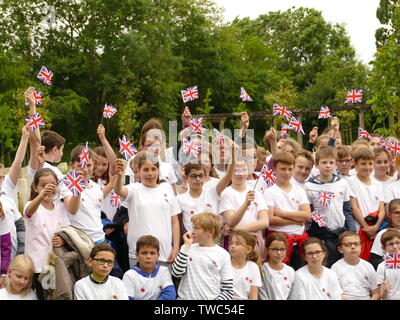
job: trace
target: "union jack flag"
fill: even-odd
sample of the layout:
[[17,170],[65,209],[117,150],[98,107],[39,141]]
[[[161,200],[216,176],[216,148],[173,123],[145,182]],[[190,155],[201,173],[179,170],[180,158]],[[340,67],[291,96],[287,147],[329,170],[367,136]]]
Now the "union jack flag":
[[318,211],[314,211],[311,216],[312,220],[317,223],[319,227],[327,227],[327,224],[324,219],[320,214]]
[[319,191],[319,197],[318,202],[322,204],[323,206],[328,207],[335,196],[334,193],[330,192],[321,191],[320,193]]
[[390,140],[389,142],[388,149],[395,155],[396,155],[400,154],[400,142],[395,142],[397,141]]
[[361,139],[370,139],[371,137],[369,133],[364,129],[362,128],[358,128],[358,138]]
[[243,87],[241,87],[240,93],[240,97],[244,103],[245,102],[247,101],[251,102],[253,101],[249,95],[247,93]]
[[282,123],[281,134],[282,137],[284,137],[288,136],[288,125],[284,123]]
[[82,168],[86,166],[89,161],[89,152],[88,143],[87,141],[85,147],[84,145],[81,152],[79,156],[80,162],[80,164]]
[[380,137],[380,139],[378,143],[378,146],[382,147],[383,149],[387,149],[387,145],[385,139],[382,137]]
[[67,187],[75,196],[79,196],[83,191],[87,187],[85,181],[77,174],[75,170],[71,169],[65,176],[62,181]]
[[190,141],[186,139],[184,139],[183,142],[183,151],[187,156],[191,156],[196,157],[200,154],[202,147],[201,149],[201,145],[197,144],[195,141],[195,140]]
[[385,257],[386,269],[400,269],[400,255],[398,254],[393,254],[393,255],[386,253]]
[[198,133],[203,133],[207,131],[203,124],[203,118],[193,118],[190,120],[189,127],[193,132]]
[[331,114],[328,106],[324,107],[321,107],[318,119],[322,118],[327,119],[325,118],[330,118],[331,116]]
[[268,186],[272,186],[275,183],[276,179],[276,175],[273,169],[268,167],[266,164],[264,164],[260,173],[260,174],[264,179]]
[[42,67],[37,76],[37,78],[45,84],[48,85],[52,85],[52,79],[53,75],[54,75],[52,71],[47,69],[45,66],[42,66]]
[[105,104],[103,112],[103,118],[108,118],[108,119],[112,117],[112,116],[116,114],[117,110],[114,106]]
[[[33,93],[34,98],[35,100],[35,104],[37,105],[41,105],[42,103],[42,95],[41,91],[35,90]],[[25,104],[28,105],[29,103],[27,99],[25,99]]]
[[353,90],[349,90],[347,95],[346,98],[345,103],[360,103],[362,102],[363,90],[364,89],[351,89]]
[[224,135],[216,129],[214,127],[213,131],[221,146],[222,145],[224,144]]
[[111,206],[116,208],[120,206],[121,202],[121,197],[114,192],[114,190],[111,191],[110,200]]
[[137,150],[133,144],[133,143],[126,139],[125,134],[122,139],[119,139],[120,148],[119,151],[122,156],[127,160],[129,160],[134,157],[134,156],[137,152]]
[[292,117],[289,124],[288,129],[293,130],[296,132],[301,132],[304,136],[305,134],[301,124],[299,120],[292,116]]
[[183,98],[183,102],[186,103],[190,101],[194,101],[195,99],[199,98],[198,89],[197,85],[183,90],[181,90],[182,98]]
[[45,121],[43,119],[40,114],[36,113],[31,116],[27,117],[25,120],[28,125],[33,129],[31,130],[36,130],[40,128],[38,127],[42,127],[46,125]]
[[292,115],[292,111],[291,111],[287,108],[283,106],[277,105],[279,104],[274,104],[273,107],[273,116],[283,116],[287,121],[291,121]]

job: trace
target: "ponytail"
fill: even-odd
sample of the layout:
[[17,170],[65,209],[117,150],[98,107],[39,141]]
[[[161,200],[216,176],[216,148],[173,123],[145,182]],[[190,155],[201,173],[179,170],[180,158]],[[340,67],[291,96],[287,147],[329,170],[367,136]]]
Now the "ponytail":
[[251,249],[250,253],[246,257],[248,261],[251,261],[257,264],[260,269],[261,273],[263,271],[262,264],[262,259],[258,252],[256,250],[256,238],[252,233],[242,230],[232,231],[231,237],[235,236],[240,237],[244,239],[246,245],[251,247]]

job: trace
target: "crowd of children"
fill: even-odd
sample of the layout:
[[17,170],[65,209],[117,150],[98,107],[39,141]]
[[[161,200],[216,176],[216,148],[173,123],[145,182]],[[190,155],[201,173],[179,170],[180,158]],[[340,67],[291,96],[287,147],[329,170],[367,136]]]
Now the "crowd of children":
[[[97,132],[101,146],[87,150],[86,162],[82,164],[81,154],[86,150],[84,145],[78,145],[71,152],[69,165],[83,181],[85,188],[80,192],[72,192],[63,182],[64,174],[55,166],[62,158],[65,139],[53,131],[31,130],[25,125],[14,161],[6,176],[0,166],[0,300],[66,299],[85,300],[212,300],[400,300],[400,184],[399,180],[400,160],[379,138],[357,139],[351,146],[343,145],[338,118],[334,118],[320,137],[316,126],[311,130],[306,148],[272,128],[267,130],[264,137],[265,148],[258,146],[248,134],[249,118],[246,112],[241,113],[240,135],[233,140],[225,135],[210,135],[192,128],[189,108],[184,109],[178,143],[168,148],[162,123],[152,118],[141,129],[138,153],[127,162],[118,158],[107,138],[105,126],[99,124]],[[25,204],[21,214],[17,207],[16,186],[28,145],[30,149],[29,174],[32,180],[30,200]],[[33,89],[29,88],[25,94],[31,114],[36,113]],[[184,151],[189,141],[198,151]]]

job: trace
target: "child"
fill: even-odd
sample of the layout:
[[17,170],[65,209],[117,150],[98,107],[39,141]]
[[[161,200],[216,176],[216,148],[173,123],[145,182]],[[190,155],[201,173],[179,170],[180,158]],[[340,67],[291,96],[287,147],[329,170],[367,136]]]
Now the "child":
[[115,192],[120,196],[126,199],[129,216],[128,235],[130,266],[133,267],[137,261],[135,258],[137,240],[144,235],[154,235],[160,242],[160,265],[169,266],[173,262],[179,251],[180,229],[178,215],[181,211],[179,204],[175,196],[171,185],[167,183],[159,183],[159,161],[155,156],[145,151],[137,160],[141,183],[134,183],[127,186],[121,186],[124,173],[124,165],[121,158],[117,160],[117,176],[114,185]]
[[218,236],[221,225],[220,217],[212,213],[202,213],[192,217],[192,232],[183,235],[184,243],[172,267],[172,275],[178,278],[182,278],[179,286],[178,293],[179,299],[184,300],[230,300],[233,295],[233,273],[230,261],[229,253],[215,243],[215,240]]
[[43,266],[46,262],[49,251],[54,243],[59,241],[54,239],[54,234],[59,227],[69,225],[70,223],[68,214],[68,210],[72,214],[78,210],[79,204],[79,198],[74,195],[63,202],[55,202],[55,196],[57,192],[57,177],[53,170],[46,168],[36,171],[32,184],[30,201],[26,204],[23,212],[26,220],[26,244],[25,253],[32,259],[35,269],[33,284],[40,299],[44,298],[42,292],[40,283],[37,279],[42,270]]
[[290,181],[293,185],[301,186],[304,190],[304,185],[306,181],[309,177],[312,169],[314,165],[314,160],[312,155],[311,152],[302,149],[296,153],[295,156],[295,164],[293,172],[293,176]]
[[355,167],[357,174],[349,179],[349,190],[353,215],[356,221],[356,227],[361,239],[361,249],[360,258],[368,261],[372,244],[379,228],[385,217],[383,191],[381,184],[374,179],[370,178],[373,168],[375,157],[373,152],[368,148],[361,148],[354,154]]
[[283,263],[284,258],[285,259],[288,246],[288,243],[285,237],[282,233],[272,233],[266,237],[266,253],[268,261],[263,264],[262,281],[262,286],[259,291],[259,300],[287,300],[294,282],[295,272],[293,268]]
[[359,258],[360,250],[360,237],[355,231],[344,231],[339,237],[339,251],[343,254],[343,258],[335,263],[331,268],[337,275],[342,289],[344,299],[349,300],[379,300],[379,289],[377,285],[377,280],[376,273],[372,265],[368,262]]
[[261,280],[260,267],[262,262],[261,258],[255,249],[256,242],[255,238],[251,233],[241,230],[232,232],[229,250],[231,257],[231,263],[233,271],[233,288],[234,292],[233,296],[233,300],[258,300],[258,291],[261,286]]
[[388,175],[390,164],[392,158],[387,150],[380,147],[375,147],[373,150],[375,156],[374,167],[374,171],[373,178],[380,182],[382,186],[384,195],[391,189],[392,184],[395,180],[395,178]]
[[[336,164],[337,156],[336,149],[330,146],[321,146],[316,153],[316,166],[321,174],[317,177],[312,177],[305,185],[306,191],[314,212],[318,212],[325,222],[326,227],[321,227],[316,222],[312,222],[310,230],[308,231],[309,235],[317,237],[324,241],[329,253],[327,259],[327,267],[329,267],[334,263],[341,258],[338,248],[338,235],[342,232],[348,230],[347,225],[352,225],[355,229],[351,211],[350,198],[348,192],[348,186],[346,181],[333,173],[336,168]],[[349,219],[349,223],[345,222]],[[328,201],[326,198],[330,198]]]
[[0,289],[0,300],[37,300],[36,294],[31,290],[32,280],[33,275],[35,270],[32,262],[30,258],[26,255],[17,255],[12,261],[9,267],[7,274],[5,278],[5,287]]
[[254,233],[257,238],[257,251],[262,257],[264,253],[264,240],[263,233],[264,229],[268,228],[268,212],[263,198],[260,192],[249,187],[246,182],[247,180],[249,170],[245,161],[237,161],[233,170],[232,181],[232,185],[225,189],[221,197],[219,205],[219,214],[222,215],[226,223],[224,237],[225,235],[224,246],[228,251],[229,245],[229,232],[232,230],[243,230]]
[[93,151],[89,149],[89,154],[88,156],[89,160],[86,165],[82,168],[80,162],[80,158],[79,156],[82,150],[83,146],[76,146],[71,152],[70,167],[80,174],[87,186],[80,195],[73,198],[78,198],[80,203],[78,209],[75,214],[70,211],[71,215],[69,217],[71,225],[79,229],[88,235],[94,243],[101,243],[105,241],[105,235],[103,231],[103,225],[101,219],[101,206],[104,198],[104,194],[99,185],[90,179],[93,173]]
[[[380,291],[380,296],[382,300],[400,300],[400,274],[398,269],[394,268],[391,269],[386,267],[386,261],[382,261],[379,265],[377,269],[377,273],[378,283]],[[400,254],[400,231],[396,229],[389,229],[381,236],[381,242],[383,250],[388,254],[392,255],[396,255]]]
[[310,236],[303,244],[304,259],[306,260],[307,264],[298,270],[296,271],[294,284],[290,296],[290,300],[340,300],[343,292],[336,274],[331,270],[323,266],[324,261],[327,254],[327,250],[322,240]]
[[352,169],[353,163],[353,159],[351,147],[346,145],[344,145],[337,148],[337,158],[338,158],[336,162],[337,170],[337,174],[346,180],[356,173],[354,169]]
[[157,263],[159,256],[159,242],[157,238],[147,235],[139,238],[136,244],[136,257],[138,261],[138,264],[134,266],[124,274],[123,282],[127,290],[128,296],[130,300],[176,300],[176,291],[172,281],[171,276],[167,268],[158,264]]
[[386,227],[377,234],[372,245],[371,250],[369,261],[374,267],[376,270],[380,263],[384,260],[385,255],[382,249],[381,240],[382,235],[390,228],[395,228],[400,230],[400,199],[393,199],[388,203],[387,219],[389,223]]
[[305,224],[311,217],[310,205],[305,192],[303,189],[289,182],[292,177],[295,161],[292,154],[284,152],[279,152],[273,159],[273,163],[275,170],[276,178],[276,182],[264,195],[265,201],[268,207],[268,211],[270,224],[268,234],[276,232],[280,232],[284,234],[288,242],[288,248],[286,257],[283,263],[290,264],[294,244],[297,244],[299,249],[304,241],[309,237],[305,229]]
[[115,261],[115,252],[112,247],[104,243],[94,245],[90,253],[90,257],[88,259],[88,264],[92,272],[90,275],[76,282],[74,288],[74,294],[75,300],[128,300],[128,296],[123,281],[108,274],[111,272],[111,271]]

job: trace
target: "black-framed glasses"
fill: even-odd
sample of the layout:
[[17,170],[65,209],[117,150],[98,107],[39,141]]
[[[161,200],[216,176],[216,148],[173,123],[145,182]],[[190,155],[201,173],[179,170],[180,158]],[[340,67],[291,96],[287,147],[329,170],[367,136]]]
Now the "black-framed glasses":
[[286,250],[286,248],[270,248],[269,250],[273,251],[274,252],[285,252]]
[[97,264],[102,265],[104,265],[106,262],[108,266],[113,266],[114,264],[114,260],[110,260],[99,258],[101,259],[94,258],[93,260],[97,262]]
[[323,250],[318,250],[314,251],[306,252],[305,255],[309,257],[313,257],[314,255],[316,256],[320,256],[323,252]]
[[352,247],[353,245],[357,247],[360,246],[360,242],[345,242],[347,243],[342,243],[342,245],[348,248]]
[[193,174],[189,175],[190,178],[194,180],[198,178],[202,179],[206,176],[203,174]]

